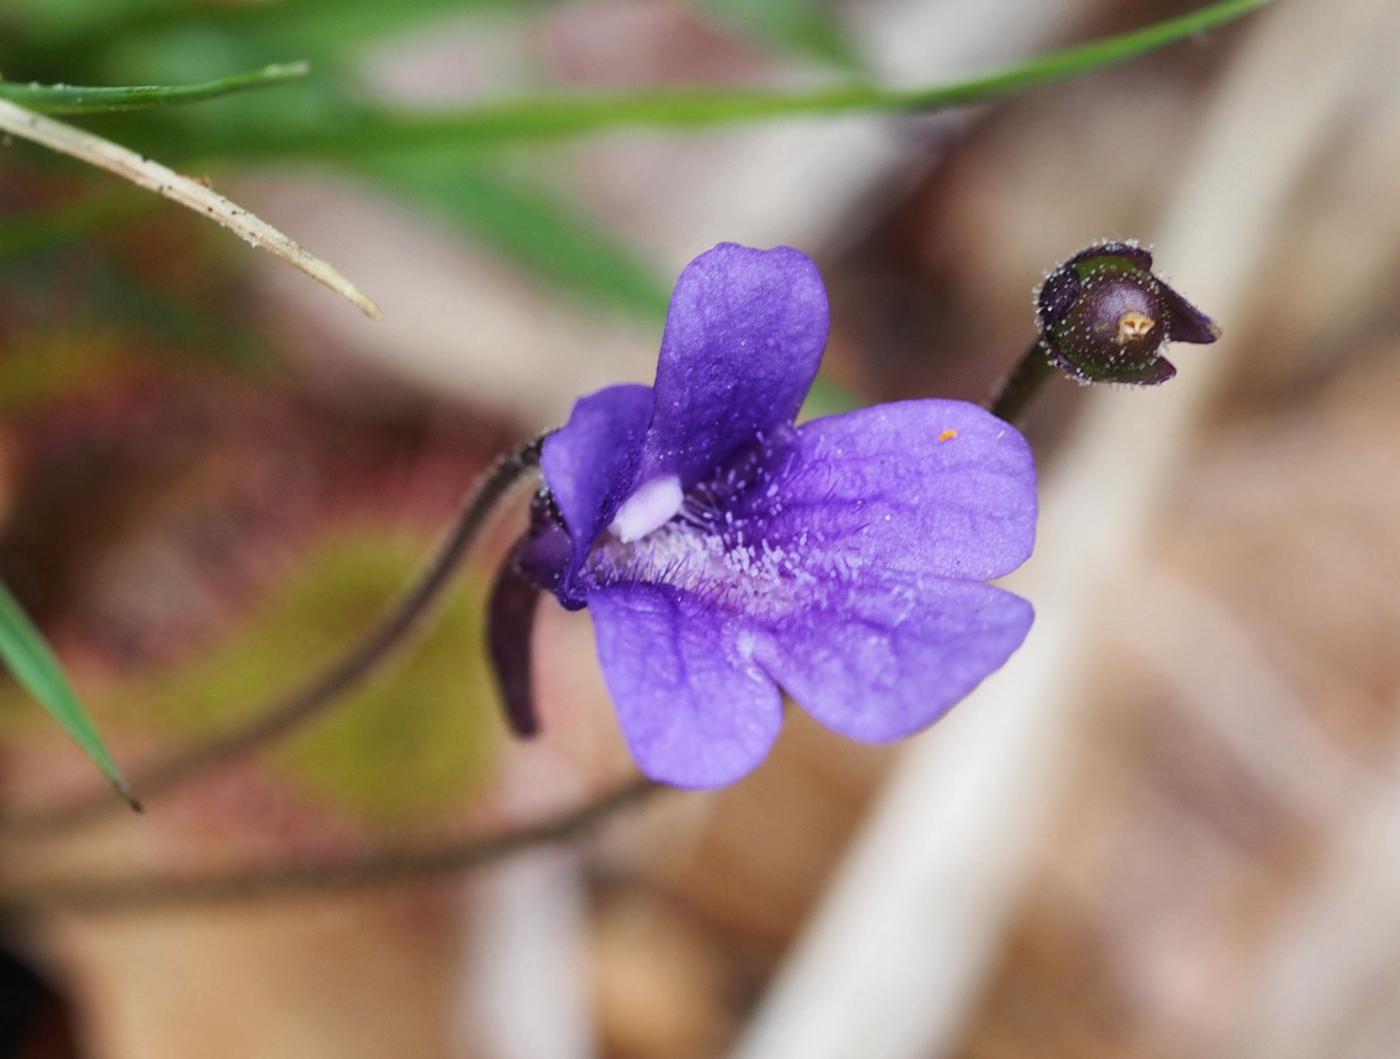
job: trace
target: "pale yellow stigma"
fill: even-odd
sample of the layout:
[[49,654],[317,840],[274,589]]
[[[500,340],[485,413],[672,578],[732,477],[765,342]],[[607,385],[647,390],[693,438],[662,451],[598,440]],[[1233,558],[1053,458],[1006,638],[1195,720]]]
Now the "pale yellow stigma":
[[937,440],[940,442],[945,442],[954,439],[958,436],[957,430],[949,428],[943,431],[939,434]]
[[1132,340],[1144,337],[1155,327],[1155,321],[1146,315],[1136,311],[1129,311],[1122,314],[1119,319],[1116,340],[1118,345],[1124,345]]

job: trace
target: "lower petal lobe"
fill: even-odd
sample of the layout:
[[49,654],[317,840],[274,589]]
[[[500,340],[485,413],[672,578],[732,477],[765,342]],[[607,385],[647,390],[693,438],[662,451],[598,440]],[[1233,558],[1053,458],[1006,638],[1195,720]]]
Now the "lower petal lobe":
[[975,582],[942,581],[914,586],[890,583],[848,593],[839,605],[816,603],[789,613],[761,637],[753,656],[799,705],[833,731],[860,742],[880,743],[908,736],[932,724],[1006,661],[1024,639],[1033,621],[1031,604],[1005,590]]
[[777,687],[749,656],[754,640],[746,625],[689,593],[665,586],[628,583],[595,590],[589,597],[603,673],[617,709],[622,729],[637,763],[650,778],[682,787],[705,788],[726,785],[750,771],[766,756],[778,734],[782,719],[782,699]]

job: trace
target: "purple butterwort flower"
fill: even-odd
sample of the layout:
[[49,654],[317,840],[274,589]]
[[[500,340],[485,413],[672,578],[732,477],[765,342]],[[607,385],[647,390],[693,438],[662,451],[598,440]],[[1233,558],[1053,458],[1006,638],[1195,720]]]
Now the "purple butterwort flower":
[[697,258],[682,273],[672,298],[654,386],[615,385],[578,401],[567,424],[546,440],[541,459],[546,486],[515,558],[520,570],[570,608],[591,611],[602,668],[633,756],[648,776],[682,787],[713,787],[737,780],[766,756],[783,722],[783,691],[830,729],[861,742],[883,742],[912,734],[934,722],[1007,659],[1029,631],[1033,610],[1025,600],[984,582],[1015,570],[1032,552],[1036,512],[1033,455],[1018,431],[974,405],[948,400],[910,400],[792,425],[819,366],[829,331],[828,303],[820,276],[810,258],[788,247],[764,251],[724,243]]
[[1209,344],[1221,334],[1215,323],[1152,271],[1153,254],[1136,243],[1103,241],[1080,251],[1050,273],[1037,293],[1037,316],[1045,349],[1062,369],[1080,383],[1114,382],[1138,385],[1157,385],[1173,378],[1177,369],[1162,355],[1170,341]]

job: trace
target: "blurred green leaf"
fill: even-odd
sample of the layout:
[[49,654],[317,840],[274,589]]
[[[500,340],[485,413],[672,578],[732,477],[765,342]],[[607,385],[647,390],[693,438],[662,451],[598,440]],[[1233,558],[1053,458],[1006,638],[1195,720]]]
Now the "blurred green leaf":
[[[497,15],[556,6],[561,0],[401,0],[371,4],[357,0],[265,0],[259,3],[231,3],[220,6],[186,0],[6,0],[11,9],[6,14],[32,33],[48,40],[115,33],[177,33],[212,30],[249,40],[308,47],[319,52],[336,52],[393,37],[429,19],[467,13]],[[860,67],[855,50],[839,22],[820,0],[687,0],[695,9],[781,46],[851,69]]]
[[44,706],[69,733],[128,802],[137,805],[124,779],[78,699],[61,667],[42,637],[8,589],[0,582],[0,656],[17,681]]
[[867,67],[854,43],[838,19],[822,4],[814,0],[691,0],[692,4],[705,13],[789,50],[816,58],[852,73],[865,72]]
[[86,287],[93,323],[105,325],[115,337],[130,336],[130,341],[143,345],[150,356],[160,356],[163,344],[189,360],[206,359],[238,370],[265,369],[274,361],[265,336],[245,320],[232,319],[229,312],[217,312],[154,281],[107,262],[94,262]]
[[116,112],[198,102],[249,90],[269,87],[305,77],[311,68],[304,62],[267,65],[260,69],[197,84],[178,86],[157,86],[101,87],[66,85],[23,84],[0,81],[0,98],[22,105],[32,110],[53,114],[76,114]]
[[[359,3],[352,0],[288,0],[214,7],[185,0],[10,0],[16,6],[9,12],[39,45],[71,51],[114,43],[126,66],[145,70],[178,68],[180,76],[206,68],[193,58],[212,46],[228,59],[230,51],[250,55],[267,54],[269,50],[310,54],[319,60],[339,59],[364,45],[388,40],[430,19],[466,13],[500,15],[549,7],[560,0],[399,0],[395,3]],[[866,69],[843,27],[820,0],[688,0],[700,12],[789,51],[815,58],[855,74]]]
[[0,13],[0,19],[15,21],[22,41],[53,56],[63,53],[106,52],[110,44],[126,55],[131,45],[148,56],[165,51],[178,63],[180,49],[198,37],[221,38],[225,49],[284,48],[319,59],[344,55],[348,50],[388,40],[433,18],[466,13],[497,15],[550,6],[560,0],[291,0],[209,3],[196,0],[5,0],[18,6]]
[[246,5],[230,13],[223,23],[228,27],[288,45],[302,45],[311,53],[339,53],[362,44],[383,42],[412,29],[419,23],[438,17],[466,13],[497,15],[553,5],[560,0],[378,0],[281,0],[281,2]]
[[392,191],[446,217],[507,258],[550,279],[590,301],[657,319],[664,315],[669,289],[643,260],[608,231],[604,225],[545,188],[476,159],[468,159],[436,153],[411,153],[361,158],[354,161],[354,168]]
[[[485,584],[480,573],[469,569],[391,670],[359,686],[323,718],[274,748],[270,761],[282,776],[369,823],[398,824],[457,806],[491,770],[500,745],[494,688],[483,653]],[[270,688],[284,687],[304,675],[309,660],[334,656],[365,619],[391,605],[421,565],[425,542],[421,535],[373,517],[352,516],[309,542],[288,575],[277,580],[222,641],[210,644],[162,675],[133,682],[118,693],[124,712],[185,736],[206,735],[247,717]]]
[[170,11],[185,5],[188,0],[6,0],[3,18],[21,28],[29,35],[40,39],[59,38],[96,29],[110,29],[154,13]]
[[366,105],[347,110],[340,121],[295,130],[268,124],[261,130],[245,128],[236,140],[219,145],[230,154],[319,155],[335,157],[416,147],[446,146],[478,148],[599,133],[628,128],[690,129],[776,119],[864,112],[928,112],[954,106],[988,101],[1121,63],[1188,38],[1264,6],[1274,0],[1225,0],[1206,8],[1132,32],[1057,51],[986,74],[944,84],[908,89],[856,83],[798,93],[727,89],[530,97],[441,112],[410,112]]
[[158,204],[159,200],[134,193],[125,187],[105,188],[82,199],[37,211],[20,214],[0,214],[0,261],[41,252],[91,237],[97,232],[114,227],[148,213]]

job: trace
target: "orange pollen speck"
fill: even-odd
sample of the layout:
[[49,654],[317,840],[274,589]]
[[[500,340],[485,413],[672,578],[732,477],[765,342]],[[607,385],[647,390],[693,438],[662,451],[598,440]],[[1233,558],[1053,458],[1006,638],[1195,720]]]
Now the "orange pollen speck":
[[1155,327],[1155,321],[1144,314],[1136,311],[1127,311],[1118,320],[1117,343],[1122,345],[1133,339],[1145,336]]
[[938,436],[937,440],[940,442],[945,442],[954,439],[959,435],[956,429],[948,429],[941,432]]

